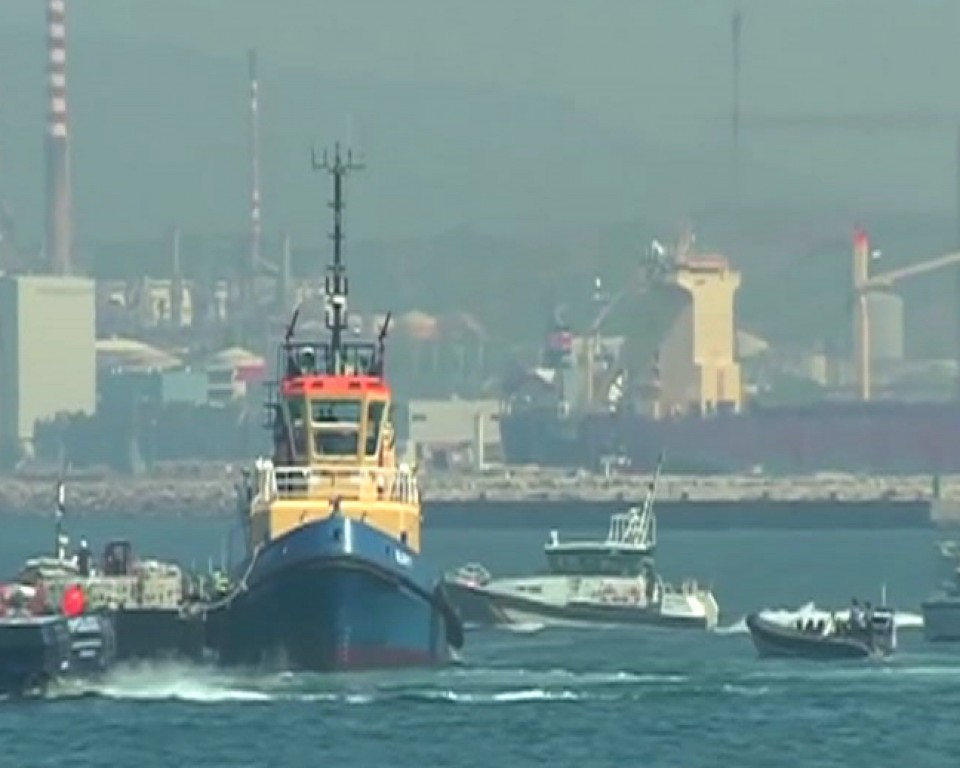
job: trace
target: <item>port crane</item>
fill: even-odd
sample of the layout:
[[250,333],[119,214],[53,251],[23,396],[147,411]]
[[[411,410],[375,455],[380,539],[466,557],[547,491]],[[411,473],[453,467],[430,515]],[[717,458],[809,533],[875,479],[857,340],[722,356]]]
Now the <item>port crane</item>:
[[611,295],[605,291],[600,276],[595,277],[594,284],[593,302],[596,312],[585,334],[585,355],[586,382],[585,401],[591,406],[595,398],[596,380],[596,359],[600,344],[600,330],[609,316],[621,303],[625,297],[643,295],[653,283],[663,281],[678,262],[684,260],[693,247],[693,232],[688,228],[683,234],[675,252],[670,251],[656,239],[652,240],[648,248],[641,258],[639,266],[619,291]]
[[864,401],[871,400],[871,363],[869,347],[870,337],[870,322],[867,299],[871,292],[890,288],[900,280],[934,271],[943,268],[960,264],[960,252],[950,253],[914,264],[873,275],[869,273],[869,265],[878,252],[871,251],[869,237],[865,231],[858,228],[854,236],[853,261],[853,286],[855,306],[853,325],[856,376],[859,398]]

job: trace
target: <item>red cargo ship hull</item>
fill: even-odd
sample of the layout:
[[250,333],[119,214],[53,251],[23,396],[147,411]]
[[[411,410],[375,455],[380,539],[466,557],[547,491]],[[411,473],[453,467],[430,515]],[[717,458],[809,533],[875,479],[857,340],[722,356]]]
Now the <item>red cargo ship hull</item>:
[[788,473],[839,471],[896,474],[960,472],[960,405],[952,403],[825,403],[814,406],[758,409],[742,414],[719,414],[708,417],[690,416],[657,420],[634,414],[594,413],[560,419],[553,408],[516,409],[501,416],[500,428],[505,456],[509,463],[533,463],[547,466],[596,467],[605,455],[624,455],[638,472],[652,470],[661,450],[666,452],[673,471],[708,472],[742,472],[759,466],[768,471]]

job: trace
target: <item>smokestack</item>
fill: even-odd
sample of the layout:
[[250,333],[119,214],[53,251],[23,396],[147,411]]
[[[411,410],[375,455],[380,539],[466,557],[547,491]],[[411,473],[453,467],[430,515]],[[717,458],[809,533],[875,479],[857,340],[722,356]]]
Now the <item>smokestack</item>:
[[48,91],[49,99],[49,110],[46,143],[46,156],[47,178],[46,197],[47,217],[45,237],[48,268],[55,274],[70,274],[72,267],[72,209],[69,146],[66,70],[66,0],[47,0]]
[[250,146],[251,158],[251,197],[250,220],[251,228],[250,239],[249,270],[250,298],[253,298],[253,281],[259,267],[262,242],[260,196],[260,147],[259,104],[259,88],[257,70],[257,52],[251,49],[248,54],[250,87],[250,98],[251,142]]
[[735,179],[739,174],[740,126],[740,45],[742,18],[740,10],[734,10],[731,22],[733,87],[732,94],[731,123],[734,169]]
[[171,321],[175,331],[179,331],[183,324],[183,280],[180,247],[180,230],[177,226],[173,232],[172,255],[171,307]]

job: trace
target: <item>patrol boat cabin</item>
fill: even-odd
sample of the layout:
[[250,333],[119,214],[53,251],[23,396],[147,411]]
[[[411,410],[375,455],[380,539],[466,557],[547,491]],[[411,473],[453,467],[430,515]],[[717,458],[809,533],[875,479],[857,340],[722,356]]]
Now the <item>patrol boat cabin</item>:
[[614,513],[611,517],[606,540],[597,539],[561,541],[557,531],[550,531],[550,538],[543,548],[550,573],[574,576],[632,576],[650,573],[652,566],[651,558],[656,548],[656,520],[653,508],[662,462],[661,457],[642,506],[634,506],[623,512]]

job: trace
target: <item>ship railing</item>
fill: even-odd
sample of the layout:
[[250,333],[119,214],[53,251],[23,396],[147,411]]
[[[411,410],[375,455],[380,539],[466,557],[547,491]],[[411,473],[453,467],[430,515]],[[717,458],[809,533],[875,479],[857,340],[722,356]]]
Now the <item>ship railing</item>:
[[667,583],[661,585],[664,594],[688,596],[699,596],[709,591],[704,587],[695,579],[685,579],[678,585]]
[[332,465],[296,466],[274,466],[268,461],[258,467],[258,494],[263,501],[307,499],[328,499],[339,498],[343,500],[382,501],[409,504],[418,504],[420,495],[416,476],[410,468],[403,466],[395,468],[367,467],[345,467]]
[[612,516],[608,536],[608,541],[615,541],[653,547],[656,543],[656,521],[655,514],[653,509],[660,477],[663,459],[662,454],[658,459],[653,477],[648,486],[646,495],[642,507],[632,507],[625,513],[616,514]]
[[652,509],[633,507],[628,512],[612,514],[606,541],[651,548],[656,545],[656,520]]

